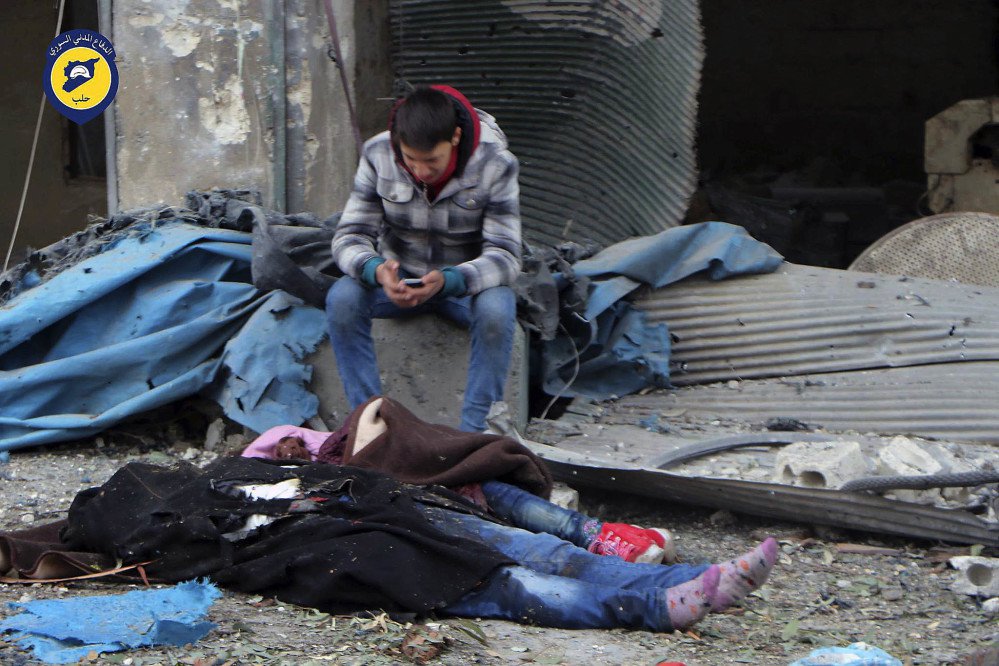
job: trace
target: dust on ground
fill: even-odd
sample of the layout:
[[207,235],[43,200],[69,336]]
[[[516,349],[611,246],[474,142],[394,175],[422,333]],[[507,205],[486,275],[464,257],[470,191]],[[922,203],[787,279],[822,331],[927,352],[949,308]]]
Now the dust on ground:
[[[208,615],[219,626],[195,646],[145,649],[95,656],[91,663],[148,666],[156,664],[293,664],[297,665],[413,663],[401,649],[406,636],[416,652],[429,658],[431,664],[634,664],[651,666],[663,660],[697,664],[736,664],[785,665],[820,646],[863,641],[880,647],[907,664],[959,664],[972,652],[986,650],[999,639],[999,619],[983,612],[980,601],[948,590],[957,573],[946,566],[946,558],[973,549],[772,521],[580,487],[582,511],[611,521],[668,527],[677,537],[681,557],[688,562],[716,561],[736,556],[772,533],[780,540],[782,555],[769,584],[731,611],[710,616],[689,633],[658,634],[624,630],[561,630],[525,626],[508,622],[444,618],[409,628],[384,616],[334,617],[264,598],[226,591]],[[0,529],[17,529],[63,518],[76,492],[101,483],[127,461],[167,464],[183,458],[203,465],[245,443],[238,434],[216,433],[211,451],[203,449],[204,437],[191,436],[204,424],[196,418],[183,419],[175,415],[161,436],[145,436],[141,427],[114,431],[87,440],[12,453],[9,463],[0,464]],[[96,582],[70,582],[59,584],[0,584],[0,602],[125,592],[133,586]],[[0,642],[0,663],[12,665],[37,663],[10,642]],[[997,664],[994,654],[972,663]],[[0,618],[18,612],[2,604]]]

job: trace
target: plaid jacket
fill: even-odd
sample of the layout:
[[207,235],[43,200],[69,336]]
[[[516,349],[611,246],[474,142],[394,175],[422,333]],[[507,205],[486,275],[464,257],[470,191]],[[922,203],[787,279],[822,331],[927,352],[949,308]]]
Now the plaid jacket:
[[429,203],[423,188],[397,163],[387,130],[365,142],[351,194],[338,224],[332,245],[333,258],[344,273],[359,280],[364,263],[376,256],[398,260],[403,270],[415,276],[421,276],[432,270],[453,266],[463,275],[469,295],[488,288],[513,283],[520,269],[521,232],[517,159],[507,148],[506,137],[489,114],[478,111],[481,127],[480,142],[460,175],[448,181],[435,201]]

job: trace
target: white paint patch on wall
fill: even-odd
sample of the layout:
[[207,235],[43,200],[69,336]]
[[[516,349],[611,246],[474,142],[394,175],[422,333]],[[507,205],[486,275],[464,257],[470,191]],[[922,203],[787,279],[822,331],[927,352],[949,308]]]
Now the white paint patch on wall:
[[237,76],[232,74],[226,82],[214,90],[212,96],[204,96],[198,99],[199,119],[202,126],[211,133],[212,137],[221,144],[230,145],[244,143],[250,133],[251,125],[244,98],[242,80]]
[[175,24],[170,27],[164,28],[161,32],[163,42],[175,57],[179,58],[187,56],[197,48],[201,41],[201,37],[202,27],[197,24]]
[[287,103],[292,107],[298,107],[301,113],[300,119],[294,112],[288,114],[288,123],[296,123],[301,122],[303,127],[308,127],[311,113],[312,99],[312,81],[311,72],[308,65],[302,68],[298,80],[290,84],[287,89]]

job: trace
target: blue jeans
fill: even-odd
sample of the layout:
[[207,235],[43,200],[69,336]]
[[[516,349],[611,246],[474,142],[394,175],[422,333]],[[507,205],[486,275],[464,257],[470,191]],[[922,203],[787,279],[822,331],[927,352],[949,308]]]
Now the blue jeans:
[[471,349],[460,429],[469,432],[482,432],[486,427],[485,419],[492,403],[503,399],[504,388],[509,368],[516,313],[515,295],[509,287],[494,287],[472,296],[440,298],[435,297],[414,308],[400,308],[392,303],[381,287],[373,288],[347,276],[337,280],[327,294],[326,309],[331,341],[348,401],[353,409],[382,392],[371,329],[371,319],[410,316],[425,313],[437,313],[471,330]]
[[491,511],[500,518],[517,527],[536,533],[548,533],[582,548],[586,548],[599,533],[602,522],[596,519],[572,510],[565,509],[515,486],[497,481],[487,481],[480,484]]
[[671,632],[665,590],[699,576],[709,565],[661,565],[629,563],[615,557],[600,557],[549,534],[536,534],[517,528],[495,524],[477,517],[434,507],[420,507],[425,516],[445,533],[467,537],[490,545],[515,561],[517,565],[500,567],[477,588],[443,609],[443,613],[457,616],[502,619],[568,629],[621,627]]

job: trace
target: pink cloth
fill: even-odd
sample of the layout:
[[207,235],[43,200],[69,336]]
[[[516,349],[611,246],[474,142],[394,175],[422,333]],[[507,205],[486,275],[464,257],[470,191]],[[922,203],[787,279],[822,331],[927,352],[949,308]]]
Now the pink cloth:
[[246,447],[241,455],[245,457],[257,457],[273,459],[276,457],[275,452],[278,442],[284,437],[296,437],[302,440],[304,446],[308,451],[313,462],[324,442],[329,438],[331,433],[318,431],[290,425],[275,426],[263,433]]

